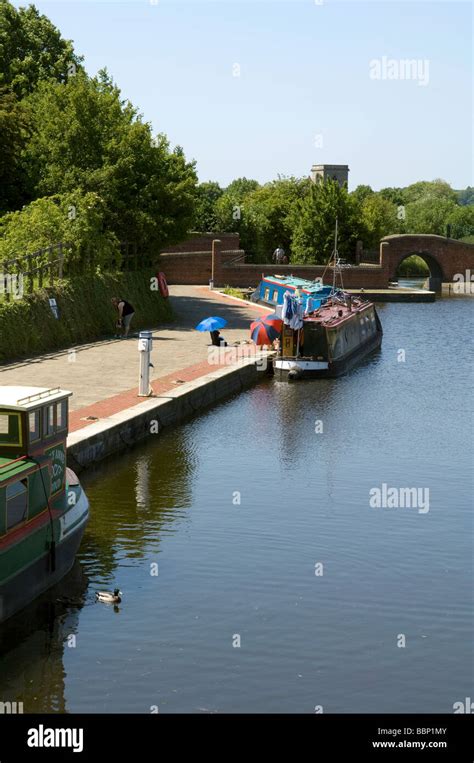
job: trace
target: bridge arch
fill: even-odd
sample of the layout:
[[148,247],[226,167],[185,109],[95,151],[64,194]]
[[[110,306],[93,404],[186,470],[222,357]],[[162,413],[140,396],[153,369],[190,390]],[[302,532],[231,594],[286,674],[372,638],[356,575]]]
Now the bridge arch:
[[430,271],[429,283],[432,290],[440,291],[442,283],[454,281],[457,274],[464,273],[470,269],[474,269],[474,245],[436,235],[426,234],[400,234],[384,237],[380,243],[380,261],[389,281],[395,280],[398,268],[402,261],[413,254],[417,255],[425,261]]

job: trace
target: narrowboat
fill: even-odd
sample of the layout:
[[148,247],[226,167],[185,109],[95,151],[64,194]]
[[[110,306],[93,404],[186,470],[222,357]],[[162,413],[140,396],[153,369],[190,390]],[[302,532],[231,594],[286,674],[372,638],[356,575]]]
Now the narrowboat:
[[298,295],[302,300],[304,308],[315,309],[325,303],[334,290],[333,286],[329,285],[324,285],[321,278],[311,281],[291,276],[276,275],[270,276],[262,275],[262,279],[259,285],[255,291],[251,296],[251,301],[267,306],[275,308],[275,312],[280,316],[285,294],[287,292]]
[[89,515],[88,499],[75,474],[66,464],[66,444],[68,429],[68,400],[72,393],[65,390],[32,387],[0,386],[0,623],[5,621],[63,578],[73,565]]
[[331,296],[320,308],[301,316],[298,328],[292,321],[292,326],[283,323],[280,341],[280,354],[273,359],[273,368],[276,379],[291,379],[329,377],[337,377],[343,375],[365,356],[380,346],[383,332],[380,320],[374,305],[370,302],[344,294]]

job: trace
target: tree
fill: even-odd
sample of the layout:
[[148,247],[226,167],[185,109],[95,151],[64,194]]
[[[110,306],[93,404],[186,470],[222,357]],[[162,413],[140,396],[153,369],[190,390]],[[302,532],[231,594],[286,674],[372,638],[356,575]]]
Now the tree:
[[363,227],[363,231],[362,238],[365,248],[372,249],[378,248],[380,239],[387,235],[398,232],[400,227],[398,223],[397,214],[397,205],[378,194],[373,194],[366,197],[360,208],[360,220]]
[[406,201],[405,194],[405,189],[396,187],[387,187],[379,190],[379,195],[383,198],[394,203],[398,206],[404,205]]
[[37,199],[20,211],[7,214],[0,219],[0,260],[14,258],[29,254],[58,243],[68,244],[66,260],[66,265],[77,265],[80,269],[85,263],[97,268],[110,266],[112,261],[118,262],[120,257],[119,242],[112,232],[106,230],[104,225],[105,207],[102,200],[95,194],[90,192],[85,194],[76,191],[72,193]]
[[361,204],[369,197],[375,193],[369,185],[358,185],[355,190],[350,193],[351,198],[355,201]]
[[160,134],[153,139],[150,125],[144,122],[130,103],[121,101],[120,91],[103,70],[96,78],[90,79],[80,71],[64,85],[48,82],[42,83],[27,100],[31,123],[35,124],[35,130],[25,152],[36,193],[42,195],[66,194],[77,190],[96,193],[105,205],[104,220],[106,227],[122,240],[134,242],[142,253],[152,253],[183,238],[191,225],[194,212],[196,177],[194,163],[187,163],[181,147],[171,151],[166,136]]
[[210,181],[201,183],[196,187],[196,200],[195,213],[193,221],[193,227],[196,231],[205,232],[211,232],[217,230],[216,203],[223,194],[223,190],[217,182]]
[[71,41],[63,39],[59,31],[46,16],[40,14],[34,6],[16,9],[8,0],[0,0],[0,86],[10,86],[13,92],[20,98],[32,92],[40,81],[51,80],[64,83],[75,70],[80,69],[82,58],[75,55]]
[[22,152],[26,144],[28,133],[28,125],[24,109],[15,96],[8,88],[1,88],[0,93],[0,214],[21,207],[28,198],[26,174],[22,162]]
[[457,203],[457,194],[446,181],[439,179],[432,181],[420,181],[406,187],[403,191],[404,203],[408,204],[426,198],[432,198],[443,199]]
[[407,232],[412,233],[446,235],[446,226],[449,218],[456,208],[456,203],[452,199],[441,196],[433,196],[429,195],[418,199],[417,201],[407,204],[405,212],[406,216],[405,221]]
[[292,177],[275,180],[266,184],[247,195],[243,203],[243,214],[253,237],[253,250],[256,261],[262,262],[271,261],[272,254],[277,246],[282,246],[288,254],[290,253],[295,217],[295,209],[298,203],[308,193],[311,182],[308,178],[299,179]]
[[471,239],[474,235],[474,206],[458,206],[450,212],[446,220],[446,224],[450,226],[450,234],[451,238],[460,239],[468,238]]
[[460,205],[474,205],[474,187],[468,186],[466,189],[457,191],[458,201]]
[[349,195],[345,186],[341,188],[335,180],[329,180],[311,186],[309,193],[297,204],[296,221],[292,241],[292,261],[300,263],[313,263],[322,264],[328,262],[334,246],[335,221],[337,216],[339,229],[338,248],[339,255],[348,259],[353,259],[357,240],[360,234],[360,225],[357,220],[357,207]]

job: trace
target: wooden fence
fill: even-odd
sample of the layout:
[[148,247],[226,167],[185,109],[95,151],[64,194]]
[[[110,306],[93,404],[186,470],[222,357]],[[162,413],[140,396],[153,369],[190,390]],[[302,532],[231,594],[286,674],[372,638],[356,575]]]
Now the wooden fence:
[[[0,293],[8,302],[12,297],[19,298],[24,293],[31,293],[46,286],[51,287],[65,276],[80,275],[94,271],[96,266],[94,252],[82,252],[78,261],[71,257],[73,247],[70,243],[60,242],[29,254],[23,255],[0,262]],[[101,263],[102,269],[112,272],[118,269],[124,271],[137,270],[152,266],[152,258],[141,256],[136,242],[120,242],[120,257],[107,263]]]

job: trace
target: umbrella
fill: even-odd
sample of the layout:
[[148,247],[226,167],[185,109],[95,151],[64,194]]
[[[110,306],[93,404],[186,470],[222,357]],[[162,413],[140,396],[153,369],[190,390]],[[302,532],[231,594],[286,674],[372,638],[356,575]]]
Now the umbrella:
[[197,331],[204,332],[208,331],[211,332],[223,328],[227,325],[227,321],[223,318],[213,316],[202,320],[199,324],[195,327]]
[[251,323],[250,329],[252,341],[257,345],[271,344],[276,339],[280,336],[283,324],[282,319],[275,313],[263,317]]

